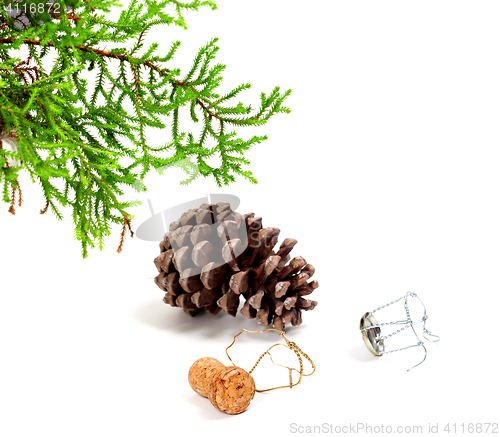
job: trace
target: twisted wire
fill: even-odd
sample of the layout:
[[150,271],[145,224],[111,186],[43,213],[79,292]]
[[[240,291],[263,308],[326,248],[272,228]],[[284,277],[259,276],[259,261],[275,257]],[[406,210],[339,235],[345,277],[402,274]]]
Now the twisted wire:
[[[232,343],[226,349],[226,354],[231,363],[235,365],[228,353],[228,351],[235,343],[237,338],[244,332],[255,334],[263,333],[269,331],[276,331],[285,340],[285,344],[281,343],[277,343],[268,348],[265,352],[261,354],[249,372],[250,375],[254,371],[266,354],[269,356],[274,365],[288,369],[289,377],[289,385],[260,390],[256,389],[257,392],[264,392],[284,388],[292,388],[301,383],[303,377],[312,375],[316,371],[316,367],[312,359],[304,352],[299,348],[297,344],[291,341],[286,337],[284,332],[274,328],[269,328],[261,331],[251,331],[243,329],[235,336]],[[299,364],[299,370],[294,368],[275,363],[270,352],[273,348],[278,346],[282,346],[287,348],[294,352],[297,357]],[[312,370],[309,374],[304,374],[304,369],[302,356],[311,364]],[[297,382],[293,383],[293,370],[299,374],[299,378]]]
[[[406,329],[411,328],[418,341],[417,344],[407,346],[391,350],[387,350],[381,351],[380,355],[398,352],[415,347],[422,347],[425,353],[424,358],[417,364],[407,370],[409,371],[415,368],[424,362],[427,356],[427,349],[416,332],[414,325],[421,323],[423,323],[423,330],[422,335],[427,341],[436,342],[440,340],[440,337],[430,332],[426,327],[426,322],[428,318],[426,311],[426,308],[422,300],[414,292],[407,292],[405,295],[393,301],[379,307],[372,311],[371,314],[396,303],[403,299],[404,299],[404,304],[406,316],[406,321],[401,321],[381,323],[363,328],[359,331],[363,332],[370,329],[380,328],[384,326],[403,324],[403,327],[385,336],[377,336],[376,341],[382,341],[398,334]],[[412,319],[408,305],[408,297],[413,297],[419,300],[423,307],[424,311],[424,315],[418,322],[414,323]],[[428,338],[430,337],[434,337],[434,339]]]

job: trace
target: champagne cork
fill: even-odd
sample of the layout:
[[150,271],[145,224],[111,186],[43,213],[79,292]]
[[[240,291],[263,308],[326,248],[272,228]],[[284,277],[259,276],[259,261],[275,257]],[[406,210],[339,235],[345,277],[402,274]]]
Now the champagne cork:
[[227,367],[217,360],[213,358],[206,357],[198,360],[190,367],[188,378],[189,382],[194,391],[203,396],[208,398],[214,407],[225,413],[233,415],[243,412],[249,405],[255,394],[256,389],[253,377],[243,369],[235,366],[231,366]]
[[213,375],[226,366],[216,359],[209,357],[205,357],[199,359],[193,364],[189,370],[188,378],[190,386],[192,387],[194,391],[204,397],[208,397],[209,391],[209,385]]
[[249,405],[255,394],[255,383],[253,377],[243,369],[235,366],[230,366],[220,370],[212,377],[208,397],[213,406],[223,412],[230,414],[238,414],[244,411]]

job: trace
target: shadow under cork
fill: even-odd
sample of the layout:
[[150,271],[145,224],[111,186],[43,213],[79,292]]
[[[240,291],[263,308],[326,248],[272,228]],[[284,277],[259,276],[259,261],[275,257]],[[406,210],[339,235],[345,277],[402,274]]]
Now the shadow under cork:
[[206,420],[221,420],[233,418],[250,413],[253,407],[254,408],[260,403],[265,400],[267,393],[256,393],[254,398],[246,410],[239,414],[235,415],[226,414],[217,409],[210,403],[209,399],[201,396],[193,391],[186,391],[182,396],[184,399],[198,409],[198,416]]

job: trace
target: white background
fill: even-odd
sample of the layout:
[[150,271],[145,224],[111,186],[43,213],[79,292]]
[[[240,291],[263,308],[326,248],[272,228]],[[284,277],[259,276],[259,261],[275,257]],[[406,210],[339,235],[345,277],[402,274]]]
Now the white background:
[[[392,426],[439,424],[440,435],[446,424],[498,422],[498,332],[500,237],[500,60],[500,4],[495,1],[320,1],[308,4],[296,1],[219,1],[219,11],[188,14],[190,30],[161,29],[149,35],[149,41],[159,41],[166,51],[175,38],[184,42],[173,65],[187,69],[197,49],[215,35],[220,37],[219,61],[228,65],[222,90],[247,81],[254,85],[241,99],[258,106],[258,93],[279,85],[294,92],[288,102],[293,113],[277,116],[257,131],[271,138],[251,151],[252,169],[260,184],[255,186],[242,180],[220,191],[211,180],[198,180],[187,187],[177,185],[182,176],[179,170],[149,176],[143,205],[135,209],[136,226],[149,217],[148,198],[157,212],[208,193],[234,193],[241,198],[240,212],[253,212],[264,218],[264,225],[280,227],[282,236],[300,240],[293,252],[315,265],[320,288],[311,296],[320,303],[314,311],[305,313],[303,325],[286,333],[313,358],[319,370],[299,387],[257,395],[247,412],[235,417],[220,413],[188,387],[188,367],[199,357],[212,356],[226,362],[224,349],[241,328],[256,329],[259,325],[239,314],[235,320],[226,315],[191,317],[162,303],[162,293],[153,282],[158,243],[127,239],[124,254],[115,254],[120,229],[108,240],[105,252],[93,251],[87,261],[80,258],[79,242],[74,241],[70,214],[61,223],[52,215],[40,216],[37,211],[45,205],[40,190],[24,174],[20,181],[27,201],[14,218],[4,205],[0,214],[1,231],[0,352],[0,435],[7,437],[225,435],[290,435],[291,426],[366,424]],[[360,315],[409,291],[417,292],[428,306],[428,328],[442,336],[441,344],[429,346],[427,362],[409,373],[405,370],[421,358],[420,350],[379,358],[371,357],[358,331]],[[271,335],[246,338],[234,349],[235,361],[246,368],[276,339]],[[265,385],[270,363],[263,363],[256,384]],[[157,132],[150,142],[161,144],[169,137]],[[286,371],[276,377],[287,383]]]

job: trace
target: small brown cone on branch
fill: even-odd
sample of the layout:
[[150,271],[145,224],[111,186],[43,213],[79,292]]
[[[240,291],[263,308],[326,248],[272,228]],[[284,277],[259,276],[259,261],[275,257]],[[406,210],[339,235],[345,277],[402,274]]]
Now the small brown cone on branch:
[[302,312],[314,309],[318,303],[307,298],[318,286],[318,281],[309,281],[316,269],[300,256],[291,259],[290,254],[297,241],[290,238],[285,239],[278,249],[274,250],[280,230],[274,227],[262,228],[262,219],[252,213],[243,215],[232,211],[228,203],[202,204],[198,209],[189,209],[178,220],[171,223],[168,231],[160,245],[161,254],[154,260],[159,273],[154,282],[165,292],[164,302],[175,307],[179,307],[193,317],[204,310],[214,315],[222,310],[235,317],[240,304],[240,296],[244,297],[244,304],[240,312],[249,318],[256,318],[258,323],[265,326],[271,325],[278,329],[283,329],[287,323],[298,327],[302,322]]

